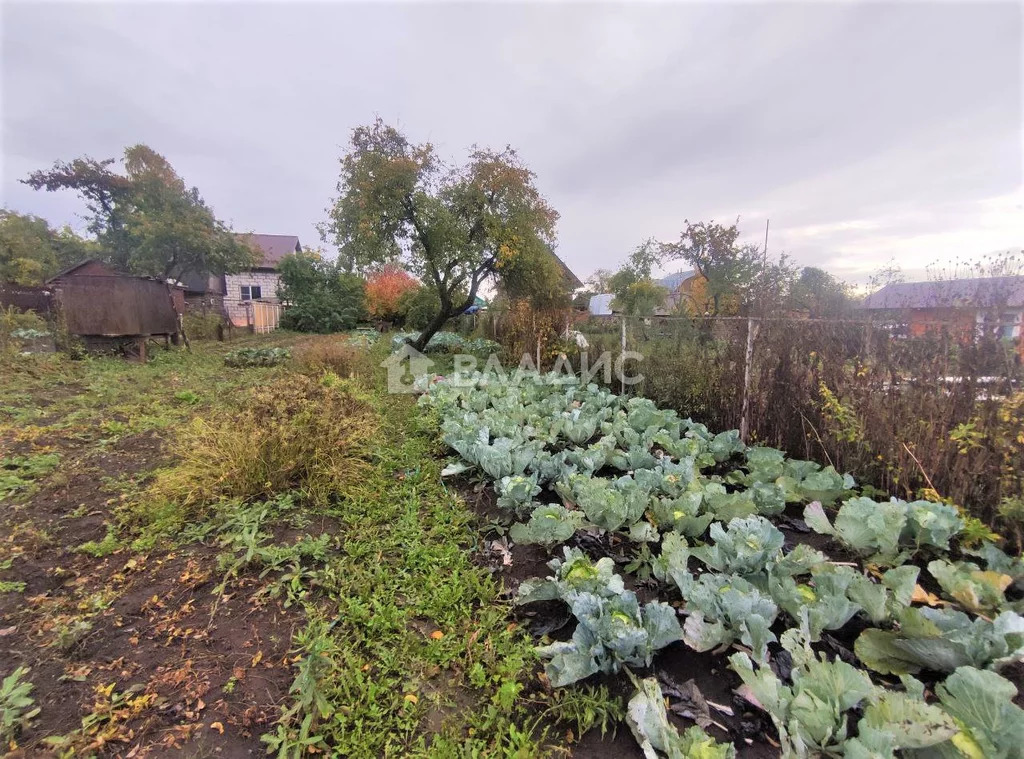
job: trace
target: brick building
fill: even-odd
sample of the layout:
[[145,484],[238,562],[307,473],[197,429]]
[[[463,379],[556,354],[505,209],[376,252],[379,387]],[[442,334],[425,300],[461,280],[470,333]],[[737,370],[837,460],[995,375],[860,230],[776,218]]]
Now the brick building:
[[279,304],[278,291],[280,283],[280,275],[277,268],[284,256],[302,251],[298,237],[293,235],[243,234],[238,236],[262,254],[258,265],[238,273],[215,276],[200,274],[189,277],[183,282],[189,307],[196,310],[224,313],[235,326],[254,326],[254,304]]

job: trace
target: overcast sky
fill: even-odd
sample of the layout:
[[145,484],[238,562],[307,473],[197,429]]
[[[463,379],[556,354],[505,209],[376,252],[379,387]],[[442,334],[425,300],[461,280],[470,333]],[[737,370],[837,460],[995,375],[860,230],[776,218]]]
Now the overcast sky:
[[442,155],[458,160],[472,144],[516,147],[537,175],[537,184],[560,213],[558,254],[583,278],[599,267],[615,267],[643,238],[676,239],[685,220],[740,220],[745,239],[760,242],[770,217],[769,250],[858,282],[892,258],[913,274],[931,262],[1024,246],[1024,192],[1022,188],[1022,5],[1011,3],[728,4],[716,3],[599,4],[279,3],[2,3],[2,204],[82,229],[82,207],[73,194],[35,192],[17,181],[58,159],[119,157],[125,146],[142,141],[161,153],[238,230],[298,235],[304,244],[319,244],[316,226],[335,191],[337,163],[351,129],[380,115],[416,141],[432,140]]

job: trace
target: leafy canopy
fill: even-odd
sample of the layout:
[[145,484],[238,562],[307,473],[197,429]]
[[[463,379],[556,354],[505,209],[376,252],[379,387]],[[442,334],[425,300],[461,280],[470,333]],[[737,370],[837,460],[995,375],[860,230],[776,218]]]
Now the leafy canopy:
[[61,270],[84,259],[97,256],[99,251],[95,243],[81,238],[66,226],[58,230],[53,230],[45,219],[0,208],[0,281],[24,285],[38,285]]
[[608,278],[607,285],[614,294],[613,307],[629,315],[650,315],[665,302],[669,291],[652,280],[652,269],[658,263],[659,253],[656,243],[652,240],[647,240],[636,248],[630,255],[622,267]]
[[255,264],[259,254],[233,235],[228,227],[215,216],[195,187],[189,187],[164,157],[147,146],[141,144],[126,148],[124,155],[124,175],[113,170],[114,158],[98,161],[88,158],[56,163],[50,169],[33,172],[23,182],[36,189],[76,191],[87,203],[89,230],[94,234],[106,260],[121,270],[139,274],[178,279],[193,273],[221,274],[240,270]]
[[443,163],[430,143],[413,144],[399,131],[379,119],[372,124],[354,129],[348,151],[342,158],[337,197],[324,232],[338,245],[342,265],[348,270],[362,269],[378,263],[399,260],[439,297],[439,309],[414,342],[419,350],[448,319],[465,311],[473,304],[482,282],[499,274],[502,264],[523,255],[537,255],[541,246],[552,246],[557,215],[535,187],[534,176],[511,147],[498,151],[474,147],[465,166],[449,167]]

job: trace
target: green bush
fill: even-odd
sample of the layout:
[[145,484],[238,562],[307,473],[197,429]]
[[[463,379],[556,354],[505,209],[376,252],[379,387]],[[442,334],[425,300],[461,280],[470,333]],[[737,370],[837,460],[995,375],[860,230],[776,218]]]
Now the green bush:
[[330,498],[365,475],[379,420],[368,396],[349,380],[330,375],[315,378],[300,374],[292,374],[252,389],[240,402],[238,408],[196,418],[180,429],[172,446],[177,464],[158,473],[142,501],[132,507],[128,520],[147,523],[167,518],[166,505],[174,503],[178,518],[201,516],[207,507],[223,499],[259,499],[292,490],[300,492],[314,506],[324,506]]
[[0,308],[0,351],[16,349],[22,340],[33,339],[49,334],[49,329],[45,320],[32,311],[18,312],[12,307],[7,309]]
[[403,294],[399,302],[399,312],[402,318],[402,322],[407,329],[418,330],[423,330],[440,310],[441,306],[436,290],[430,287],[423,286]]
[[282,286],[279,292],[281,299],[290,305],[281,318],[281,327],[302,332],[331,333],[350,329],[365,316],[365,281],[356,275],[340,271],[336,263],[327,261],[314,254],[296,254],[285,257],[279,265]]

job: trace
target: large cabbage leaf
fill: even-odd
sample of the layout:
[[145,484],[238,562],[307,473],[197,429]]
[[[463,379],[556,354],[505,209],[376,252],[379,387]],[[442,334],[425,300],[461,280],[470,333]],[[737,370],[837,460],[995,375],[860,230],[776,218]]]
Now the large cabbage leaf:
[[863,631],[855,643],[855,651],[859,659],[868,667],[883,674],[898,674],[915,673],[924,669],[950,672],[961,666],[997,667],[1009,662],[1024,659],[1024,618],[1009,610],[990,620],[980,617],[973,620],[963,612],[947,609],[907,608],[900,614],[900,630],[893,631],[871,628]]
[[766,519],[758,516],[730,520],[726,528],[717,522],[710,526],[710,544],[692,549],[691,554],[713,569],[731,574],[748,575],[762,572],[780,556],[784,540],[783,534]]
[[582,513],[578,511],[571,511],[560,505],[548,505],[535,508],[527,522],[512,525],[509,532],[510,539],[519,544],[540,544],[549,546],[569,540],[582,523]]
[[944,593],[961,604],[967,609],[976,613],[987,613],[998,609],[1006,603],[1004,591],[1012,582],[1012,577],[998,572],[981,570],[979,566],[970,562],[951,562],[944,560],[934,560],[928,564],[928,571],[938,582]]
[[936,693],[945,711],[954,718],[961,729],[961,733],[953,738],[950,744],[943,744],[940,756],[960,759],[965,756],[971,759],[1020,759],[1024,754],[1024,711],[1012,702],[1018,691],[1013,684],[995,673],[962,666],[936,687]]

